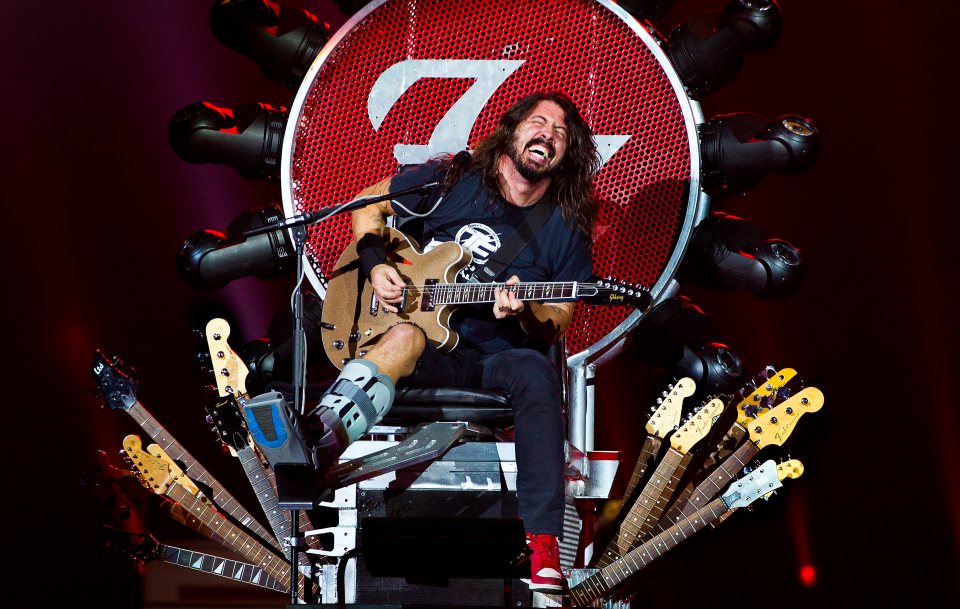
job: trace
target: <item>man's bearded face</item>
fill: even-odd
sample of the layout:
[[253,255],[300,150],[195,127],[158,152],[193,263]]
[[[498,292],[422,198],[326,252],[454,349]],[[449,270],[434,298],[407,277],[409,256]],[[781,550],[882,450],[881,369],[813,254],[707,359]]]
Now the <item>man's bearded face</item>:
[[509,149],[509,156],[521,176],[529,182],[536,183],[555,174],[561,165],[566,150],[568,133],[565,122],[565,113],[555,102],[544,100],[536,105],[529,115],[515,130]]

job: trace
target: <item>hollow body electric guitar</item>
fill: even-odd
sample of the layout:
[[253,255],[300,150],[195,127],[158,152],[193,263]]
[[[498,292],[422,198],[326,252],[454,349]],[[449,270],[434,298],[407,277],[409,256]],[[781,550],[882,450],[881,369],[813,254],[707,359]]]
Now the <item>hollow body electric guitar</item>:
[[443,243],[424,254],[415,240],[397,230],[388,228],[382,233],[386,244],[386,262],[397,270],[405,284],[397,313],[390,313],[383,309],[361,269],[355,241],[348,246],[339,259],[330,278],[322,314],[324,350],[333,364],[340,368],[350,359],[363,356],[389,328],[399,323],[411,323],[421,328],[429,341],[442,352],[448,352],[456,347],[460,337],[449,327],[449,317],[457,305],[495,302],[495,289],[508,287],[521,300],[555,301],[584,300],[597,304],[622,304],[644,309],[651,303],[651,296],[646,289],[611,280],[591,282],[523,282],[510,286],[500,283],[456,283],[457,274],[471,262],[471,253],[455,242]]

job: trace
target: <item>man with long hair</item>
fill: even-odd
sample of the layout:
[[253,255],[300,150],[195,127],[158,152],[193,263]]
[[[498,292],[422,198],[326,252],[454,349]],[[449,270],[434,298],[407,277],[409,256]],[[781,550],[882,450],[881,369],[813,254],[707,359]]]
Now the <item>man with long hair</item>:
[[[564,422],[559,371],[543,351],[560,338],[572,319],[575,302],[524,302],[509,289],[496,289],[494,305],[462,305],[450,319],[461,340],[453,351],[445,355],[428,342],[419,327],[399,321],[361,358],[349,361],[318,407],[302,419],[289,412],[304,452],[317,468],[325,469],[352,442],[383,417],[392,404],[395,383],[499,389],[510,394],[514,411],[518,498],[531,555],[531,590],[565,594],[568,586],[560,570],[557,539],[562,534],[564,503]],[[547,206],[544,224],[493,281],[504,283],[588,280],[592,270],[590,248],[595,212],[591,181],[600,164],[591,132],[572,101],[560,92],[526,95],[507,110],[492,133],[477,145],[471,157],[463,155],[400,168],[396,175],[364,190],[359,197],[379,195],[436,180],[445,185],[428,196],[411,195],[358,209],[352,217],[361,265],[384,309],[396,313],[404,283],[396,269],[385,263],[383,231],[386,215],[423,216],[425,251],[444,241],[456,241],[472,252],[475,266],[482,266],[539,206]]]

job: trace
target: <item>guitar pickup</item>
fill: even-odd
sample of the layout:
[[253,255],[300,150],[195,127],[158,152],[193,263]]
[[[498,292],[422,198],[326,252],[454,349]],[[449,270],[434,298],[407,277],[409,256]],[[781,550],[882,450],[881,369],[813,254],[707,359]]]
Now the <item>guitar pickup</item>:
[[435,291],[434,287],[439,283],[439,279],[427,279],[424,283],[424,289],[421,301],[420,310],[429,312],[435,310],[436,305],[434,298]]

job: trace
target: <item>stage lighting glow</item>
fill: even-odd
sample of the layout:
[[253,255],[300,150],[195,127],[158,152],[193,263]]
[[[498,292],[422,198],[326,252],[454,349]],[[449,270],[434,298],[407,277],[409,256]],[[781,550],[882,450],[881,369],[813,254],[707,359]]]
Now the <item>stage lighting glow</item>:
[[316,21],[316,17],[303,9],[279,6],[267,0],[217,0],[213,5],[210,15],[210,26],[215,36],[222,44],[247,56],[257,62],[267,78],[292,89],[298,87],[314,59],[330,37],[330,25]]
[[813,122],[809,119],[794,115],[786,115],[772,121],[757,115],[745,113],[737,113],[715,117],[702,125],[700,131],[703,160],[703,189],[714,197],[721,197],[735,192],[739,193],[752,188],[768,173],[794,175],[809,170],[815,163],[819,155],[820,143],[819,134]]
[[191,163],[216,163],[234,166],[242,176],[252,179],[276,179],[279,175],[282,141],[288,115],[286,108],[277,108],[261,103],[246,104],[233,109],[218,107],[206,102],[198,102],[185,107],[176,112],[170,123],[168,133],[170,145],[179,157]]
[[767,0],[734,0],[728,4],[718,23],[714,26],[706,21],[706,16],[691,20],[674,29],[668,36],[667,53],[687,87],[695,97],[701,97],[714,91],[732,81],[740,69],[746,54],[762,52],[772,47],[778,39],[782,30],[782,18],[778,4]]
[[713,213],[696,227],[684,264],[684,276],[704,286],[720,290],[740,288],[764,298],[774,299],[789,296],[799,288],[807,269],[806,261],[798,248],[781,239],[764,240],[760,232],[746,221],[737,217],[720,213]]
[[267,279],[278,277],[288,273],[293,269],[295,253],[284,232],[277,230],[244,239],[242,234],[248,230],[277,223],[283,219],[283,213],[276,204],[260,209],[248,210],[240,214],[229,226],[226,234],[211,230],[199,231],[184,241],[177,255],[177,267],[183,281],[193,288],[199,290],[213,290],[223,287],[235,279],[251,276]]
[[653,307],[641,321],[633,334],[629,351],[634,358],[654,367],[661,367],[671,371],[675,377],[690,377],[694,379],[701,394],[731,391],[742,373],[742,365],[739,356],[727,346],[714,340],[716,333],[712,323],[701,309],[685,297],[665,299]]

